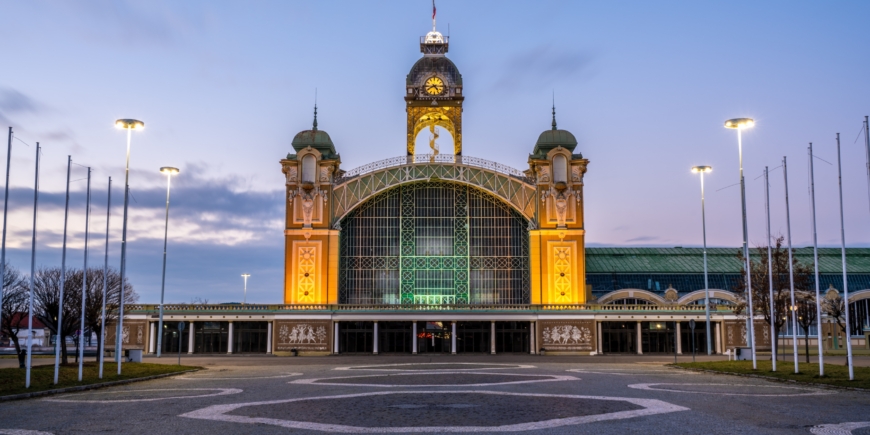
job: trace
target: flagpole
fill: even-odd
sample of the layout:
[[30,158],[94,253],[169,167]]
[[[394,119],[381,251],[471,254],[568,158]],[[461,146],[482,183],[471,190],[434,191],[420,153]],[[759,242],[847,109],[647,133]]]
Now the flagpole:
[[814,281],[816,298],[817,332],[818,356],[820,376],[824,376],[824,360],[822,338],[822,328],[821,305],[819,277],[818,251],[817,234],[816,213],[814,189],[814,172],[812,144],[810,141],[808,149],[809,156],[810,186],[811,212],[813,236],[814,262]]
[[793,333],[792,337],[793,345],[794,369],[796,374],[799,373],[798,366],[798,347],[796,339],[797,335],[797,322],[794,286],[793,259],[790,223],[790,212],[788,196],[787,161],[786,156],[783,156],[783,166],[785,193],[785,199],[787,227],[789,271],[790,289],[790,297],[791,303],[789,311],[791,312]]
[[84,262],[82,288],[82,297],[79,340],[78,371],[78,380],[82,382],[83,368],[84,346],[85,316],[88,281],[87,279],[88,263],[88,246],[89,224],[89,219],[91,192],[91,168],[88,166],[87,181],[86,208],[85,223],[84,248]]
[[99,362],[99,377],[101,380],[103,376],[105,340],[107,335],[105,330],[106,314],[107,285],[108,277],[108,264],[109,242],[109,227],[111,204],[111,177],[108,177],[108,183],[107,196],[108,196],[105,246],[104,269],[102,296],[101,322],[100,335],[100,346],[98,358]]
[[765,203],[767,223],[767,243],[768,265],[769,291],[769,305],[770,333],[772,349],[771,357],[772,365],[772,371],[776,372],[777,368],[776,345],[778,338],[775,333],[775,308],[773,290],[773,272],[772,263],[770,219],[769,184],[769,171],[767,165],[764,170],[765,194]]
[[847,362],[849,370],[849,379],[854,381],[854,372],[852,354],[848,291],[846,253],[844,223],[844,214],[842,184],[842,171],[840,145],[840,135],[838,132],[836,136],[837,144],[838,176],[839,186],[841,237],[841,254],[843,273],[843,279],[844,303],[846,330],[847,358]]
[[61,346],[63,338],[62,321],[63,323],[63,309],[65,282],[65,275],[66,271],[65,266],[66,257],[67,229],[69,206],[69,194],[71,167],[71,156],[68,156],[68,166],[66,186],[65,207],[64,221],[62,243],[62,264],[60,286],[59,292],[57,324],[56,333],[55,358],[54,377],[54,384],[57,385],[59,378],[59,369],[61,350]]
[[[5,258],[6,250],[6,240],[7,218],[9,191],[10,165],[11,159],[11,150],[13,129],[10,125],[9,129],[6,172],[6,176],[2,231],[2,243],[0,243],[0,307],[2,307],[3,297],[2,287],[5,282],[5,276],[6,262]],[[0,309],[0,324],[2,324],[2,309]]]
[[37,234],[37,218],[38,202],[39,180],[40,146],[38,141],[36,147],[35,173],[34,192],[34,205],[32,235],[31,269],[30,278],[30,285],[28,315],[28,323],[26,373],[25,387],[29,389],[31,380],[33,329],[32,325],[33,319],[33,297],[35,284],[34,280],[35,272],[36,246]]

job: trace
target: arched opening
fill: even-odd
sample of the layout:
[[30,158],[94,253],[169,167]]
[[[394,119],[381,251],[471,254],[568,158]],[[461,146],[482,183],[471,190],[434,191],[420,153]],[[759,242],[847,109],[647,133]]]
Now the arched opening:
[[443,181],[427,181],[404,184],[377,194],[349,213],[341,222],[339,303],[348,304],[521,304],[530,302],[529,240],[526,219],[510,206],[494,196],[468,185]]
[[302,162],[302,184],[313,184],[316,180],[315,181],[316,173],[316,159],[314,155],[308,154],[303,157]]
[[[455,143],[452,133],[448,129],[432,124],[430,126],[422,129],[418,132],[415,138],[415,154],[427,154],[454,155],[454,149]],[[435,146],[434,150],[432,145]]]
[[[456,126],[448,110],[455,108],[434,108],[421,115],[414,120],[413,133],[409,138],[413,141],[407,145],[414,147],[413,154],[428,154],[432,153],[429,141],[432,135],[433,127],[440,137],[436,141],[440,146],[440,154],[454,154],[461,153],[461,144],[456,144]],[[421,132],[424,139],[424,143],[417,142],[421,139]],[[450,140],[449,144],[447,141],[448,137]]]

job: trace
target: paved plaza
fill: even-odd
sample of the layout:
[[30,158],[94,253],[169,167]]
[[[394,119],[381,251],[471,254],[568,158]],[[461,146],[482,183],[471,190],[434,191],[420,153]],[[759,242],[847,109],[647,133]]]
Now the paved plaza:
[[870,434],[870,393],[822,388],[724,375],[702,374],[666,367],[664,358],[489,356],[445,356],[392,356],[284,358],[274,357],[212,357],[186,358],[184,363],[203,365],[207,370],[174,377],[39,399],[8,402],[0,404],[0,434],[126,433],[130,434],[341,433],[391,433],[504,432],[625,434],[634,433],[698,434],[767,433]]

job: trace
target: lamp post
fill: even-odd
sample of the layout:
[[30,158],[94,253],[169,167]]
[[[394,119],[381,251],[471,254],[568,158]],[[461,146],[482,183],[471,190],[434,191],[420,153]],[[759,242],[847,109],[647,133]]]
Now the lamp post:
[[[170,197],[171,176],[179,173],[179,169],[172,167],[161,167],[159,171],[167,176],[167,192],[166,201],[165,222],[164,245],[161,288],[161,297],[159,309],[159,318],[157,336],[157,358],[161,357],[162,349],[163,325],[163,315],[165,286],[166,264],[167,252],[168,230],[168,224]],[[179,335],[179,348],[181,344]]]
[[704,276],[705,286],[705,304],[707,352],[708,356],[712,354],[711,339],[711,330],[710,321],[708,272],[707,261],[706,229],[705,214],[704,178],[704,174],[712,171],[712,166],[694,166],[691,172],[700,174],[701,190],[702,223],[703,245]]
[[754,313],[752,301],[752,294],[750,262],[748,244],[748,229],[746,211],[746,206],[745,183],[743,171],[742,140],[742,130],[753,127],[754,125],[754,120],[750,118],[736,118],[725,121],[724,127],[736,130],[738,139],[739,167],[741,195],[742,217],[743,245],[743,253],[745,261],[746,285],[749,315],[748,324],[748,332],[752,356],[753,370],[757,370],[754,330]]
[[122,368],[122,360],[121,356],[123,341],[122,337],[123,333],[124,300],[125,294],[126,251],[127,246],[126,242],[129,198],[129,167],[131,143],[132,131],[144,129],[144,122],[133,119],[118,119],[115,123],[115,127],[127,130],[127,142],[125,172],[125,185],[123,214],[121,256],[120,275],[120,290],[119,305],[118,324],[116,334],[116,351],[117,373],[120,376]]
[[242,274],[241,276],[243,277],[244,281],[244,289],[243,304],[246,304],[246,285],[248,277],[252,276],[249,274]]

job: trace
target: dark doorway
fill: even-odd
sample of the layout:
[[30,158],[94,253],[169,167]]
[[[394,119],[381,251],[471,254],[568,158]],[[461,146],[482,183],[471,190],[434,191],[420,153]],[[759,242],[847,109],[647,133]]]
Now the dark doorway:
[[669,321],[667,322],[642,322],[641,325],[643,353],[675,353],[675,322]]
[[[181,347],[181,353],[187,353],[189,346],[189,329],[186,329],[183,333],[179,333],[178,328],[179,322],[169,322],[163,321],[162,353],[178,353],[180,345]],[[189,327],[189,322],[185,325]]]
[[356,321],[350,322],[341,322],[338,324],[339,332],[339,353],[373,353],[373,322]]
[[412,353],[412,322],[403,322],[390,321],[386,322],[379,322],[378,327],[378,353]]
[[194,321],[195,335],[195,353],[226,353],[228,349],[228,322],[202,322]]
[[637,353],[636,326],[637,322],[601,322],[602,328],[602,353]]
[[233,328],[234,330],[233,353],[265,353],[267,348],[268,322],[234,322]]
[[451,353],[451,329],[452,327],[450,322],[425,322],[418,322],[418,332],[417,337],[418,349],[418,353]]
[[490,340],[491,334],[491,322],[457,322],[456,348],[457,353],[489,353],[491,350]]
[[530,353],[530,322],[495,322],[496,330],[495,340],[496,344],[496,353]]
[[[694,345],[695,354],[706,354],[707,347],[706,332],[706,321],[698,321],[695,326],[694,335],[694,339],[693,341],[692,331],[689,326],[689,322],[680,322],[681,328],[681,350],[683,354],[692,355]],[[714,333],[715,324],[711,321],[711,338]]]

